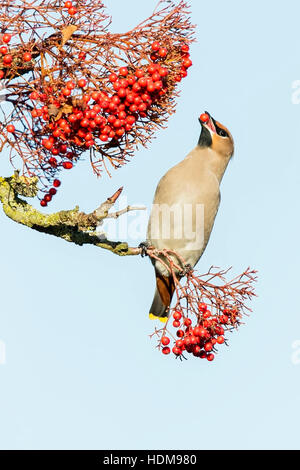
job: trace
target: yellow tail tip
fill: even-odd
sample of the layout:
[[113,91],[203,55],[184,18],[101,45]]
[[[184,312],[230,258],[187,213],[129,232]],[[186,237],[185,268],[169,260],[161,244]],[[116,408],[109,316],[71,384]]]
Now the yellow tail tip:
[[166,323],[168,319],[168,317],[159,317],[151,313],[149,315],[149,319],[154,320],[158,320],[162,322],[162,323]]

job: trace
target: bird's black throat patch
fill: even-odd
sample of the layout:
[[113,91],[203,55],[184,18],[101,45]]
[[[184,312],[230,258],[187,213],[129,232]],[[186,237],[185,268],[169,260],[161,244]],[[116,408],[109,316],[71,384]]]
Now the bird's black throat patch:
[[212,144],[212,139],[211,134],[208,129],[204,126],[203,125],[198,143],[198,145],[201,147],[210,147]]

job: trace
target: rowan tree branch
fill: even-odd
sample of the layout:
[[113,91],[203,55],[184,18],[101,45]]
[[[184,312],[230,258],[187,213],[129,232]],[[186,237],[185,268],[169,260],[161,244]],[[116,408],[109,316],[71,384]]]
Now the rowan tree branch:
[[[0,177],[0,200],[2,204],[4,212],[11,220],[40,232],[58,237],[81,246],[85,244],[93,245],[110,251],[120,256],[137,255],[141,253],[141,248],[129,247],[126,242],[117,242],[109,240],[102,234],[98,234],[96,230],[103,222],[103,220],[111,216],[118,217],[117,213],[109,214],[109,211],[114,205],[124,188],[121,188],[117,191],[94,211],[88,214],[79,211],[78,206],[71,210],[60,211],[52,214],[44,214],[19,197],[36,197],[38,190],[38,177],[28,178],[19,175],[17,171],[12,177]],[[126,208],[126,211],[144,209],[145,208]],[[119,211],[119,215],[125,211]]]

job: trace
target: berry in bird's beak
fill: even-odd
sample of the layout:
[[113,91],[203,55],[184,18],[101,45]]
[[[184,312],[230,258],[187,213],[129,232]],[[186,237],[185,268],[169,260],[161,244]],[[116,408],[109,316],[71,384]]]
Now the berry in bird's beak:
[[210,117],[207,113],[203,113],[202,115],[201,113],[199,120],[203,123],[207,123],[209,121]]
[[205,125],[208,129],[214,133],[216,133],[215,121],[214,120],[211,115],[207,112],[201,114],[199,118],[200,123]]

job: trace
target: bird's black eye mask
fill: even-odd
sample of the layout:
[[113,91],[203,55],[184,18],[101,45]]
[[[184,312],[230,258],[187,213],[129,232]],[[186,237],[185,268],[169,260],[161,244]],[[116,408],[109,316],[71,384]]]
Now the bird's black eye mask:
[[215,124],[217,134],[222,137],[229,137],[228,133],[223,129],[219,127],[216,125]]
[[222,128],[219,127],[214,119],[214,118],[211,117],[212,120],[216,129],[216,131],[217,135],[218,135],[225,138],[225,137],[229,137],[228,133]]

